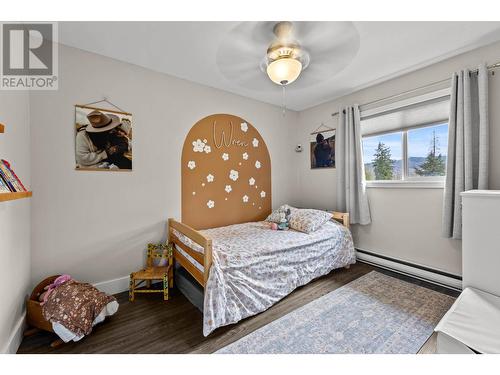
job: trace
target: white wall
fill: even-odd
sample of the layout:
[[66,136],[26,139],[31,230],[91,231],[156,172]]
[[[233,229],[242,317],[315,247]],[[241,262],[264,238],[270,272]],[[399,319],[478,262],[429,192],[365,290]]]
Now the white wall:
[[[461,274],[461,242],[440,237],[443,189],[391,189],[369,188],[368,192],[372,213],[373,224],[366,226],[354,226],[353,230],[355,245],[358,248],[456,274]],[[452,72],[467,67],[474,67],[482,62],[493,63],[500,60],[500,42],[456,57],[327,103],[322,104],[299,113],[296,132],[296,141],[308,146],[309,133],[321,122],[328,120],[332,112],[336,112],[342,106],[352,104],[362,104],[423,86],[450,77]],[[308,151],[295,155],[295,163],[298,167],[298,174],[294,194],[298,199],[298,204],[302,206],[322,208],[336,208],[336,179],[335,170],[310,170]],[[490,184],[492,189],[500,189],[500,105],[500,74],[490,77],[490,91],[491,151]]]
[[[180,161],[183,142],[188,130],[200,119],[213,113],[230,113],[240,116],[254,125],[265,139],[271,155],[272,167],[273,206],[291,201],[291,183],[296,173],[290,160],[294,155],[292,134],[298,114],[289,111],[284,118],[280,108],[172,77],[98,55],[60,45],[59,91],[31,94],[32,142],[33,200],[32,212],[33,228],[32,271],[34,282],[50,274],[68,273],[80,280],[98,282],[126,276],[143,264],[145,244],[166,238],[165,224],[168,217],[180,217]],[[85,172],[74,170],[74,104],[83,104],[100,99],[104,96],[134,115],[134,171],[129,173]]]
[[[0,285],[2,285],[2,301],[0,305],[0,353],[16,351],[21,337],[25,306],[24,301],[31,291],[30,262],[30,199],[20,199],[22,200],[0,202]],[[5,133],[0,134],[0,158],[8,160],[27,187],[30,187],[30,154],[29,99],[27,92],[0,91],[0,122],[5,125]]]

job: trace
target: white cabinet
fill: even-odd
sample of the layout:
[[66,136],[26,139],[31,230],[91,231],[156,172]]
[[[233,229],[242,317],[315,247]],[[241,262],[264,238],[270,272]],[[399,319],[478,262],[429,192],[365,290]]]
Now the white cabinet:
[[499,296],[500,296],[500,191],[491,191],[471,190],[462,193],[462,219],[463,223],[462,230],[462,257],[463,289],[470,287]]
[[472,190],[461,193],[462,199],[462,265],[463,291],[456,301],[435,329],[437,333],[437,353],[500,353],[500,191],[490,191]]

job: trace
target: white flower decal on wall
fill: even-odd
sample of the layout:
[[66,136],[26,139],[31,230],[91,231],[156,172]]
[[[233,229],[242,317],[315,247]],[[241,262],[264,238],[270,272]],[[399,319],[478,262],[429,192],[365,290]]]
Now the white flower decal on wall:
[[207,146],[204,146],[204,152],[208,154],[209,153],[211,152],[211,147],[209,145],[205,145]]
[[227,153],[223,153],[222,155],[222,159],[225,161],[229,160],[229,155]]
[[190,170],[193,170],[196,166],[196,165],[195,161],[191,161],[193,160],[189,161],[187,165]]
[[239,172],[235,170],[231,170],[229,176],[230,179],[234,181],[236,181],[237,180],[239,176]]
[[203,139],[203,142],[206,143],[208,142],[207,139]]
[[244,195],[242,198],[243,202],[246,203],[248,202],[249,198],[247,195]]
[[248,128],[248,126],[246,122],[242,122],[244,123],[241,123],[241,129],[243,132],[247,132]]
[[210,175],[207,175],[206,180],[207,178],[207,182],[213,182],[214,180],[214,176],[212,174],[208,174]]
[[259,143],[259,140],[255,138],[254,137],[252,143],[253,147],[258,147]]
[[203,152],[205,147],[205,143],[199,139],[196,139],[198,140],[192,142],[193,146],[193,151],[196,152]]
[[213,200],[209,200],[207,203],[208,208],[213,208],[215,206],[215,202]]
[[231,185],[226,185],[225,187],[225,191],[228,193],[229,193],[233,190],[232,189]]
[[249,185],[253,186],[255,184],[255,180],[252,176],[249,180]]
[[260,161],[257,160],[255,163],[255,167],[258,169],[262,168],[261,167],[261,165]]
[[242,156],[244,160],[248,160],[249,154],[248,156],[248,152],[247,154],[246,152],[242,154]]
[[261,191],[260,194],[261,197],[264,198],[266,197],[266,192],[265,191]]

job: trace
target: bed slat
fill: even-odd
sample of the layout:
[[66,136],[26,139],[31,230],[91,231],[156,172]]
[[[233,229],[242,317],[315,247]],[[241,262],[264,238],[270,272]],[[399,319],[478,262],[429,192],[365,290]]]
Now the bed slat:
[[198,269],[187,259],[176,249],[174,247],[174,252],[175,260],[181,264],[196,280],[200,285],[204,287],[205,285],[204,278],[204,274]]
[[189,255],[195,259],[196,261],[202,265],[204,264],[204,258],[203,254],[196,251],[191,248],[183,243],[174,233],[171,233],[171,238],[175,244],[181,248]]
[[173,228],[177,230],[188,237],[195,242],[203,247],[206,247],[209,241],[208,239],[199,232],[188,226],[171,218],[169,220],[169,228]]

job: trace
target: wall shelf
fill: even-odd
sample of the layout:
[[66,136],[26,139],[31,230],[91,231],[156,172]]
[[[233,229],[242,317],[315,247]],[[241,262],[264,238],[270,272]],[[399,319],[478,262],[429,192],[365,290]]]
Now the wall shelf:
[[4,193],[0,193],[0,202],[15,200],[24,198],[28,198],[32,196],[32,192],[30,191],[26,192],[18,192]]
[[[26,191],[28,192],[18,192],[0,193],[0,202],[15,200],[19,199],[28,198],[32,196],[32,192],[30,191]],[[0,133],[4,133],[5,127],[4,125],[0,123]]]

